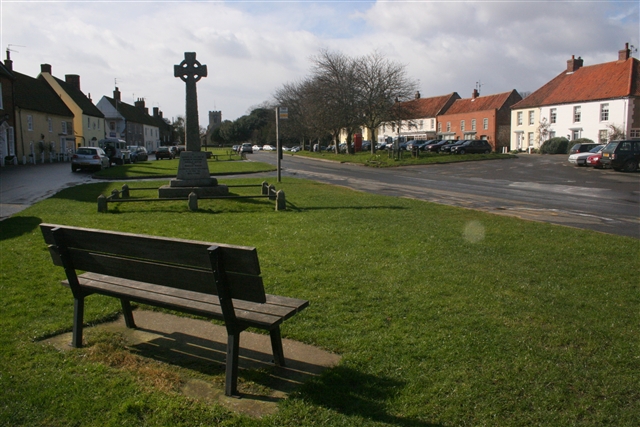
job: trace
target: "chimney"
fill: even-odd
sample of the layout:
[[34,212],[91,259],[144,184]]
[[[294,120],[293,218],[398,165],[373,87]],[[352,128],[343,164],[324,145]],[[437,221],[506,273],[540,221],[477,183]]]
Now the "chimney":
[[472,95],[472,99],[476,99],[479,95],[479,93],[477,89],[474,89]]
[[12,71],[12,65],[13,61],[10,58],[10,51],[8,48],[6,51],[6,58],[4,62],[5,67],[10,71]]
[[419,91],[416,91],[415,95],[415,99],[420,99],[421,96]]
[[65,79],[66,83],[72,86],[78,90],[79,92],[80,90],[80,75],[71,74],[69,75],[65,75]]
[[52,68],[50,64],[41,64],[41,73],[47,73],[52,74]]
[[625,43],[625,47],[624,49],[619,51],[619,56],[618,60],[621,61],[625,61],[629,59],[630,58],[630,54],[629,43]]
[[118,88],[119,87],[115,87],[115,89],[113,92],[113,99],[116,101],[120,102],[121,100],[121,93]]
[[567,61],[567,73],[572,73],[576,71],[583,66],[583,61],[580,56],[576,59],[574,54],[571,59]]
[[159,117],[159,107],[153,107],[153,117]]

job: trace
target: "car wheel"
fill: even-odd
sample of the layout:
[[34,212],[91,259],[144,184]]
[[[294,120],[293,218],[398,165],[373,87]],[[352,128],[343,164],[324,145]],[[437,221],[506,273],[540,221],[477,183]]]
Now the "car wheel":
[[463,149],[461,149],[457,152],[460,154],[465,154],[465,150]]
[[626,172],[634,172],[636,171],[638,167],[638,163],[636,160],[632,159],[631,160],[627,160],[623,165],[623,166],[622,170]]
[[486,150],[485,150],[484,154],[490,154],[491,152],[492,151],[488,149]]
[[72,165],[71,168],[72,172],[76,172],[78,169],[76,166]]

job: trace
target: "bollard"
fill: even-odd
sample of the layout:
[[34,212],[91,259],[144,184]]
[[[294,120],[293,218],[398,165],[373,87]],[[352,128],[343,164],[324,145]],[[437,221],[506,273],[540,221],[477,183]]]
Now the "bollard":
[[125,183],[122,187],[122,197],[123,199],[127,199],[130,197],[129,186],[126,184]]
[[268,195],[269,193],[269,186],[267,182],[265,180],[263,183],[262,181],[261,194],[262,195]]
[[118,190],[117,189],[113,189],[111,193],[111,199],[118,199],[120,198],[119,195],[120,194]]
[[190,210],[193,211],[197,211],[198,209],[198,198],[196,193],[195,192],[191,192],[188,197],[188,205]]
[[283,190],[279,190],[276,194],[276,206],[275,210],[278,211],[286,210],[286,205],[285,194]]
[[269,201],[270,200],[276,200],[276,192],[275,185],[269,185],[268,190]]
[[102,194],[98,197],[97,201],[98,205],[98,212],[107,212],[108,208],[108,203],[107,198],[103,195]]

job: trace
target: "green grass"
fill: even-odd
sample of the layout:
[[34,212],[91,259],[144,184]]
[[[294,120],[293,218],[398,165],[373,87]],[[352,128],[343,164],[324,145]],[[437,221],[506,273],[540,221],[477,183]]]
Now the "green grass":
[[[121,187],[122,182],[91,184],[68,189],[0,223],[0,288],[2,299],[0,342],[0,425],[93,425],[360,426],[635,426],[640,425],[639,289],[640,247],[638,240],[410,200],[368,194],[302,180],[285,178],[277,187],[285,191],[289,210],[276,212],[273,203],[263,200],[200,200],[198,212],[189,212],[185,202],[110,204],[108,213],[97,214],[96,196]],[[309,308],[283,324],[284,336],[342,354],[341,365],[306,383],[280,405],[279,413],[256,420],[237,415],[218,406],[186,398],[170,388],[151,386],[146,376],[91,357],[90,348],[61,353],[37,341],[72,327],[72,300],[69,290],[58,284],[65,274],[53,265],[37,226],[42,221],[258,247],[267,292],[311,300]],[[114,317],[120,305],[111,298],[94,296],[87,299],[87,322],[97,322]],[[242,178],[232,182],[259,183],[260,179]],[[253,192],[248,189],[231,189],[239,195]],[[241,371],[240,382],[253,378]]]
[[387,150],[378,150],[374,156],[369,152],[360,152],[353,154],[345,154],[347,153],[336,154],[333,152],[318,152],[300,151],[296,153],[284,152],[284,155],[301,156],[344,162],[362,164],[373,167],[392,167],[414,165],[451,163],[469,161],[489,160],[513,158],[515,155],[494,153],[488,154],[474,154],[454,155],[437,153],[423,152],[417,157],[413,157],[410,152],[402,151],[399,158],[392,158]]
[[[179,158],[171,160],[152,160],[113,167],[95,173],[96,176],[102,178],[120,179],[131,178],[142,178],[175,177],[178,169]],[[250,173],[271,171],[276,170],[274,166],[263,163],[250,161],[239,161],[240,157],[228,149],[211,149],[210,147],[209,151],[219,155],[219,160],[210,159],[207,161],[211,175],[220,175]]]

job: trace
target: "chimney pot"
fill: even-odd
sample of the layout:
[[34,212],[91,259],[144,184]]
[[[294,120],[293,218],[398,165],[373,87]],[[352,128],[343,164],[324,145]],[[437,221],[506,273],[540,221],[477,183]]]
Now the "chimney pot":
[[625,43],[625,47],[624,49],[619,51],[619,55],[618,60],[621,61],[625,61],[629,59],[630,55],[629,43]]
[[78,90],[80,90],[80,76],[78,75],[72,74],[74,75],[65,75],[65,81],[72,86]]
[[119,87],[115,87],[115,89],[113,93],[113,96],[114,100],[120,102],[121,100],[121,94],[118,88]]
[[421,96],[419,91],[416,91],[415,95],[415,99],[420,99]]
[[52,72],[52,68],[50,64],[41,64],[41,73],[47,73],[51,74]]
[[581,57],[575,58],[575,54],[574,56],[573,54],[571,59],[567,61],[567,73],[572,73],[576,71],[583,66],[583,61]]
[[472,99],[476,99],[479,95],[479,93],[477,89],[474,89],[472,95]]

